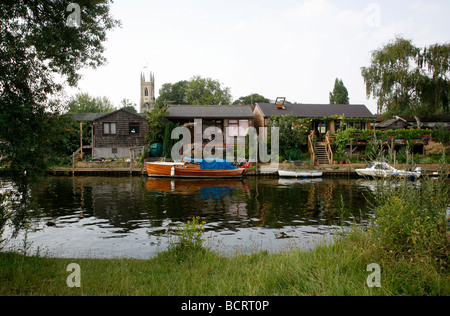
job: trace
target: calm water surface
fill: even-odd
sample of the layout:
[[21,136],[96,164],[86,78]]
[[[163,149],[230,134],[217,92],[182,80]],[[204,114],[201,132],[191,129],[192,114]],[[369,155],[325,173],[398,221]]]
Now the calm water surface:
[[[206,223],[206,245],[215,251],[227,255],[265,250],[272,252],[280,251],[293,247],[308,249],[323,241],[332,239],[333,234],[355,221],[365,223],[371,216],[368,200],[373,199],[374,182],[346,179],[291,180],[265,178],[246,178],[242,180],[182,180],[150,179],[138,177],[75,177],[55,177],[41,183],[31,191],[43,213],[38,218],[34,218],[27,236],[27,245],[30,254],[38,252],[43,256],[73,258],[150,258],[165,250],[175,235],[177,224],[184,223],[196,216]],[[18,249],[23,247],[24,234],[9,242],[7,247]],[[56,226],[47,226],[50,221]]]

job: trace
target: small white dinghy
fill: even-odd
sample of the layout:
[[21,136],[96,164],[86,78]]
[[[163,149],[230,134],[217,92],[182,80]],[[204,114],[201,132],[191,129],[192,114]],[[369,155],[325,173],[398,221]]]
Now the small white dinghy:
[[312,170],[278,170],[278,173],[280,177],[299,178],[313,178],[322,177],[323,173],[318,171]]
[[356,173],[360,176],[364,177],[387,178],[391,177],[406,178],[416,179],[420,178],[422,172],[422,168],[417,168],[413,171],[400,170],[396,169],[388,164],[384,162],[379,162],[375,161],[370,164],[368,168],[362,169],[356,169]]

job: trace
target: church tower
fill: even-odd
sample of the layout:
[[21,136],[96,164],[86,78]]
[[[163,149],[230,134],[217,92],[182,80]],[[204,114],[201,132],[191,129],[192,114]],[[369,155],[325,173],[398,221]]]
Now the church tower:
[[152,110],[154,106],[155,96],[154,90],[155,88],[155,82],[154,75],[151,71],[149,75],[148,82],[145,73],[141,72],[141,94],[140,109],[140,113],[144,113],[145,111]]

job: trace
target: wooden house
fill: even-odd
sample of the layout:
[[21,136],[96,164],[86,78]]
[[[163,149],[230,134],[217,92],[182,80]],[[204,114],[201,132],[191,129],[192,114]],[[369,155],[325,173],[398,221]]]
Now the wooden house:
[[86,122],[92,124],[91,133],[91,144],[84,148],[85,151],[90,150],[93,157],[114,158],[122,158],[131,156],[130,152],[132,149],[141,148],[143,149],[146,144],[145,139],[149,127],[144,114],[139,114],[133,113],[124,109],[122,109],[109,113],[87,113],[71,114],[80,123]]
[[[203,134],[206,129],[210,127],[214,127],[218,128],[222,131],[224,139],[228,136],[236,137],[239,136],[246,136],[250,127],[254,127],[254,114],[251,106],[240,105],[232,106],[224,106],[216,105],[212,106],[194,105],[174,105],[168,108],[168,112],[167,119],[173,122],[192,129],[193,132],[197,121],[201,120],[202,128],[199,132]],[[208,139],[204,139],[204,141],[208,141]],[[193,133],[190,134],[194,137]]]
[[[324,136],[329,131],[334,132],[339,129],[343,118],[352,119],[345,122],[347,127],[362,129],[372,129],[376,118],[367,108],[365,105],[348,105],[326,104],[284,104],[283,108],[272,103],[257,103],[254,109],[255,121],[255,127],[265,127],[269,126],[270,117],[279,116],[291,115],[297,118],[310,118],[314,119],[313,129],[316,130],[316,134]],[[326,119],[332,117],[338,117],[333,119]],[[323,121],[317,120],[324,117]]]

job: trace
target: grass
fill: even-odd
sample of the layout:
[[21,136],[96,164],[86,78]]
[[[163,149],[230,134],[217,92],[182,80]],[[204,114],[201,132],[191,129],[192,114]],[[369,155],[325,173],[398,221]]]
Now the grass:
[[[13,295],[26,296],[39,295],[64,296],[68,295],[133,296],[147,295],[152,296],[327,296],[432,295],[450,295],[450,279],[449,274],[432,265],[418,261],[412,262],[405,260],[389,260],[378,250],[370,245],[365,238],[344,238],[332,245],[325,245],[308,252],[293,250],[277,254],[262,252],[249,255],[238,255],[232,258],[222,257],[215,253],[204,249],[198,249],[185,253],[181,258],[176,251],[167,251],[150,260],[119,259],[115,260],[73,259],[55,259],[35,257],[26,257],[18,254],[8,253],[0,253],[0,295]],[[367,264],[376,263],[381,266],[381,288],[369,288],[365,281],[371,272],[366,272]],[[81,288],[68,288],[66,281],[70,273],[65,270],[70,263],[79,263],[81,270]]]
[[[323,245],[309,251],[294,249],[276,254],[261,252],[249,255],[237,255],[231,258],[221,256],[203,247],[203,222],[197,217],[178,227],[177,239],[171,244],[168,250],[149,260],[122,259],[110,260],[80,259],[54,259],[35,256],[29,257],[12,253],[0,253],[0,295],[48,295],[153,296],[402,296],[450,296],[450,238],[446,213],[450,200],[450,190],[446,182],[423,179],[419,189],[405,181],[401,186],[381,187],[374,209],[375,219],[367,232],[356,227],[340,237],[333,244]],[[71,273],[66,269],[73,262],[81,267],[81,288],[69,288],[66,281]],[[366,267],[376,263],[380,268],[381,287],[370,288],[366,282],[372,274]]]

